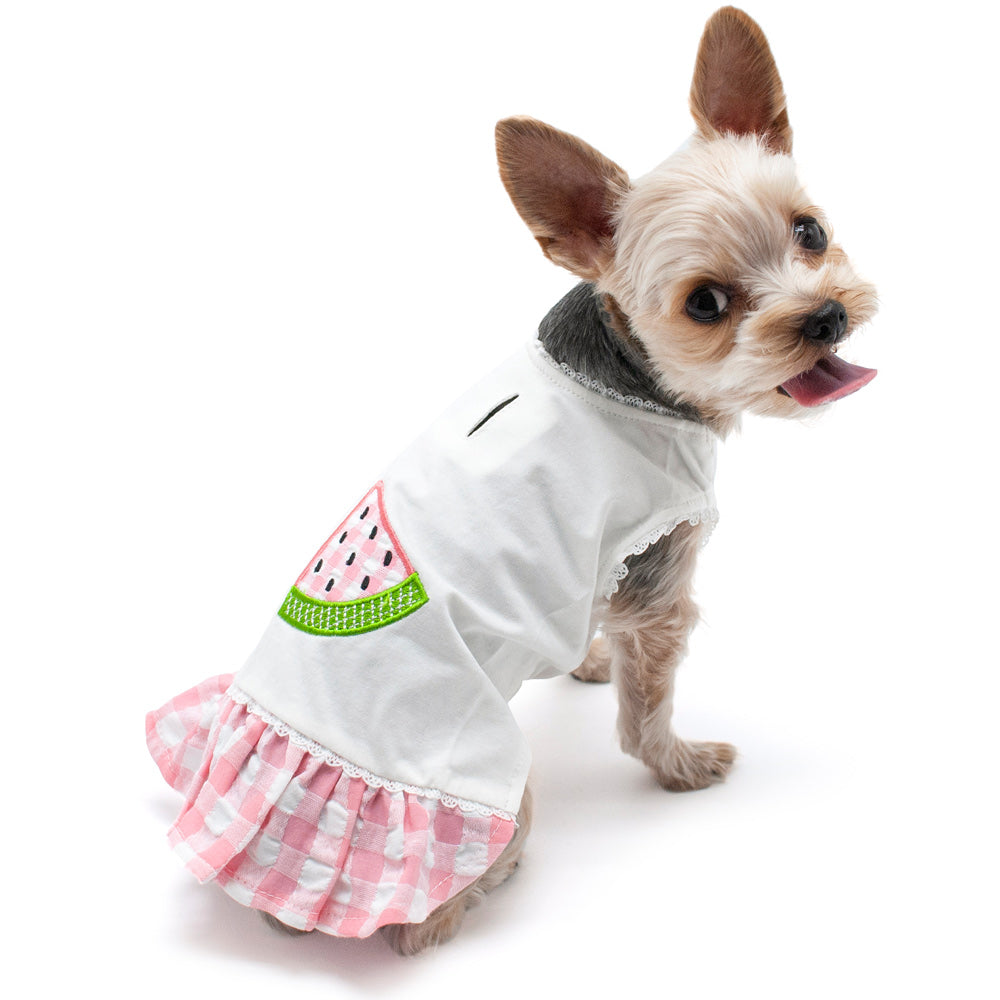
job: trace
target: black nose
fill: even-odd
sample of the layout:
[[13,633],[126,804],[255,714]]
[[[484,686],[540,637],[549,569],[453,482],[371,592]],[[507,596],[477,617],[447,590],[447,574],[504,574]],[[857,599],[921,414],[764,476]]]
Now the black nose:
[[833,344],[839,341],[846,334],[848,323],[848,316],[846,308],[839,302],[831,299],[826,301],[820,308],[806,318],[801,329],[802,335],[808,339],[818,343]]

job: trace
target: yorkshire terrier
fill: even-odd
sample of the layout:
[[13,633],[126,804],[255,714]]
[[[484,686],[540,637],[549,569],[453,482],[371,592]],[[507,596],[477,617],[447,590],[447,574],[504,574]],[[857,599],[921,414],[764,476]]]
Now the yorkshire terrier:
[[[697,129],[688,143],[645,177],[632,182],[621,168],[579,139],[528,117],[502,120],[495,131],[501,178],[517,210],[548,258],[583,280],[542,321],[537,344],[473,391],[372,489],[309,563],[244,672],[188,693],[149,719],[150,746],[168,780],[189,797],[170,839],[199,878],[218,880],[231,895],[291,928],[362,937],[380,928],[398,952],[410,955],[453,936],[469,906],[515,870],[530,822],[526,751],[505,705],[524,678],[571,672],[582,681],[614,681],[619,697],[619,741],[671,792],[699,789],[726,778],[736,755],[730,743],[685,741],[671,728],[674,676],[698,613],[691,596],[695,559],[715,519],[711,488],[715,443],[738,427],[743,412],[794,417],[856,391],[876,374],[839,358],[837,349],[876,312],[875,289],[858,275],[797,179],[783,88],[766,38],[747,14],[727,6],[709,20],[700,44],[689,101]],[[363,632],[383,643],[351,659]]]

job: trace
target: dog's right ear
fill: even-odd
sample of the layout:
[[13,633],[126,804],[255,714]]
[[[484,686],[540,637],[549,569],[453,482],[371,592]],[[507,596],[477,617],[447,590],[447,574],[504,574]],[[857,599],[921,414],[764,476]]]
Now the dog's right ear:
[[622,198],[629,188],[629,178],[621,168],[583,141],[537,120],[525,117],[503,119],[496,126],[497,155],[502,181],[516,209],[535,237],[547,257],[585,280],[596,281],[613,262],[615,213]]

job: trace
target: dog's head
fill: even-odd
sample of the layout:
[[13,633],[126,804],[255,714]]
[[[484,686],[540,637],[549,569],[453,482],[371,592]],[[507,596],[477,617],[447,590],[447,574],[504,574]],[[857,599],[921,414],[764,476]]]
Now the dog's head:
[[742,411],[791,416],[854,391],[875,376],[873,371],[848,364],[834,355],[839,345],[877,310],[874,288],[857,276],[843,250],[833,242],[831,224],[800,187],[791,155],[792,138],[781,81],[766,39],[754,21],[735,8],[723,8],[708,21],[698,53],[690,100],[697,131],[689,143],[648,175],[632,183],[621,168],[581,140],[527,117],[498,122],[497,145],[501,176],[511,198],[547,256],[611,297],[641,343],[665,390],[694,405],[723,433],[737,424]]

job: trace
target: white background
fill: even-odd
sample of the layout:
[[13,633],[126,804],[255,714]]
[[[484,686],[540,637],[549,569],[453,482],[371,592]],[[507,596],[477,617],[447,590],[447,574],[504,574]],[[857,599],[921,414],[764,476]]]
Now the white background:
[[801,172],[861,270],[879,285],[882,312],[847,355],[882,372],[872,385],[807,426],[752,419],[723,449],[718,491],[724,517],[698,571],[704,617],[680,680],[678,727],[686,736],[733,740],[742,755],[727,785],[688,795],[668,795],[615,746],[613,692],[563,679],[525,688],[513,705],[535,749],[537,821],[521,871],[474,914],[454,943],[412,962],[396,958],[381,941],[288,940],[182,870],[163,839],[178,802],[145,754],[143,713],[205,676],[238,668],[306,558],[402,445],[467,384],[517,347],[573,279],[544,260],[504,195],[493,162],[494,120],[527,112],[582,136],[638,176],[684,141],[690,68],[710,3],[189,3],[31,3],[0,7],[0,278],[3,471],[4,878],[8,969],[30,973],[33,997],[125,990],[142,998],[222,996],[224,990],[299,997],[615,996],[640,988],[673,998],[996,996],[996,644],[995,388],[998,357],[995,14],[983,4],[753,3],[784,75]]

